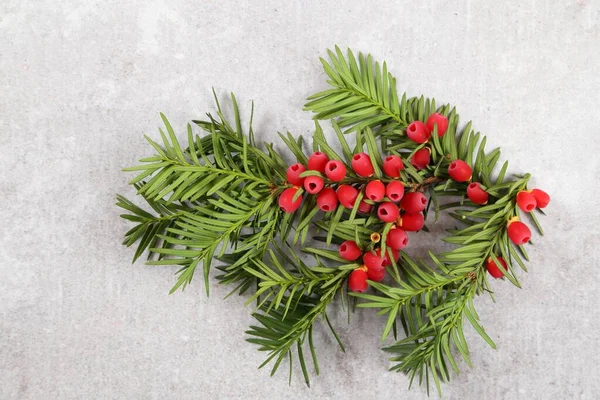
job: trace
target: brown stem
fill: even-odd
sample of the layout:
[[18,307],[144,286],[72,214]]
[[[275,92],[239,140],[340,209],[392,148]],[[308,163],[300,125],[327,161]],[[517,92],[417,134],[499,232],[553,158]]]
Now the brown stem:
[[421,183],[412,183],[409,187],[411,191],[422,191],[424,187],[428,186],[428,185],[446,181],[446,179],[438,177],[430,177],[426,179]]

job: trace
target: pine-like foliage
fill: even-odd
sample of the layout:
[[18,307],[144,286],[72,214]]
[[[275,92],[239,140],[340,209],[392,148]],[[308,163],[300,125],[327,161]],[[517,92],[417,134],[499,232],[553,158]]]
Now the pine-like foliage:
[[279,257],[271,250],[267,261],[253,260],[252,264],[244,268],[260,281],[257,292],[247,302],[256,300],[258,304],[253,316],[260,325],[252,325],[246,333],[250,336],[247,341],[260,345],[260,350],[270,352],[262,367],[274,360],[271,374],[274,374],[285,357],[290,355],[290,380],[293,366],[292,359],[292,350],[296,350],[305,381],[309,386],[310,382],[304,354],[303,347],[307,342],[313,363],[315,372],[319,374],[319,369],[314,345],[312,339],[312,326],[322,315],[343,351],[344,347],[329,321],[326,311],[329,304],[337,298],[343,296],[342,291],[348,273],[359,265],[355,264],[342,265],[335,268],[325,266],[319,262],[309,268],[291,249],[287,248],[285,252],[278,249]]
[[241,267],[251,256],[260,258],[280,229],[291,229],[291,217],[282,217],[277,206],[277,197],[280,191],[275,185],[284,182],[286,165],[269,145],[265,153],[255,146],[251,125],[247,136],[242,130],[236,99],[232,97],[235,127],[227,122],[218,103],[218,119],[209,115],[209,120],[195,122],[209,134],[201,138],[193,133],[192,125],[188,125],[188,143],[186,148],[182,147],[166,117],[162,116],[168,134],[160,130],[162,146],[147,137],[157,154],[140,160],[141,164],[124,170],[138,172],[137,176],[130,182],[157,213],[157,215],[148,214],[120,196],[118,205],[133,213],[124,217],[140,223],[126,235],[126,244],[130,245],[139,240],[136,258],[148,247],[150,265],[180,265],[179,278],[172,291],[190,283],[198,265],[203,265],[207,293],[209,287],[208,274],[213,258],[222,256],[234,244],[237,262],[231,265],[222,277],[225,282],[239,282],[245,287],[251,280]]
[[325,71],[330,80],[328,82],[332,88],[309,97],[304,109],[316,112],[316,119],[329,119],[336,118],[340,127],[348,127],[348,131],[360,131],[368,127],[373,128],[382,126],[390,130],[406,128],[407,122],[407,101],[405,97],[399,99],[396,87],[396,79],[388,72],[386,62],[381,67],[379,63],[374,64],[371,55],[364,55],[360,52],[356,59],[349,49],[347,60],[337,45],[334,51],[328,51],[330,58],[330,62],[320,59]]
[[[154,212],[147,211],[120,195],[116,204],[128,212],[122,216],[136,225],[125,234],[125,246],[137,245],[134,261],[146,251],[149,265],[179,265],[178,279],[172,291],[190,284],[197,266],[202,266],[207,293],[212,259],[219,259],[219,282],[234,285],[232,293],[252,292],[246,304],[254,304],[254,324],[249,328],[247,340],[269,354],[261,367],[271,363],[273,375],[287,356],[292,374],[294,354],[308,385],[310,363],[318,375],[319,369],[313,338],[313,325],[321,320],[326,323],[343,351],[343,345],[327,316],[330,304],[339,299],[350,313],[346,284],[349,273],[362,266],[339,257],[336,244],[353,239],[365,252],[378,249],[391,258],[388,283],[369,282],[371,292],[351,294],[358,308],[376,309],[383,316],[381,340],[393,335],[395,343],[384,349],[391,354],[392,370],[401,371],[429,387],[432,382],[441,393],[441,384],[459,372],[461,361],[471,366],[469,347],[463,329],[469,323],[492,348],[496,346],[481,324],[473,303],[476,296],[485,292],[493,296],[485,268],[486,259],[499,264],[499,256],[507,263],[506,280],[520,288],[517,269],[524,269],[528,256],[523,246],[515,246],[507,236],[507,220],[521,216],[514,197],[527,187],[530,175],[507,177],[507,161],[496,172],[501,150],[486,151],[486,138],[472,129],[471,121],[459,129],[459,115],[451,105],[436,106],[434,98],[398,96],[395,79],[384,64],[374,63],[370,55],[343,53],[337,48],[329,53],[330,61],[321,60],[332,88],[310,96],[305,108],[316,113],[312,148],[346,164],[348,173],[342,182],[323,181],[332,188],[344,183],[360,189],[353,208],[338,207],[329,213],[320,212],[314,197],[299,189],[297,196],[302,197],[302,207],[288,215],[278,208],[278,196],[290,185],[286,181],[286,164],[271,145],[256,144],[251,119],[245,132],[234,95],[231,102],[234,123],[229,123],[217,100],[217,115],[192,122],[206,134],[195,134],[193,125],[187,127],[187,144],[182,146],[167,119],[162,116],[166,131],[160,130],[161,144],[147,138],[156,154],[125,170],[138,174],[130,182]],[[364,197],[364,186],[370,179],[392,180],[382,173],[383,155],[399,154],[405,162],[400,178],[407,191],[419,191],[430,195],[425,214],[429,225],[445,210],[457,221],[443,240],[455,246],[442,254],[429,253],[427,260],[417,259],[402,251],[397,262],[385,239],[395,224],[380,221],[375,212],[359,213],[359,204],[377,205]],[[467,183],[455,183],[448,175],[448,165],[459,158],[472,167],[472,181],[481,183],[490,196],[487,205],[476,205],[466,198]],[[448,118],[448,130],[439,138],[435,128],[428,143],[418,144],[406,137],[406,126],[416,120],[424,122],[436,111]],[[375,170],[372,178],[357,176],[351,168],[353,154],[368,152]],[[289,133],[279,136],[300,164],[307,164],[303,140]],[[425,146],[431,154],[431,163],[419,171],[408,161]],[[329,119],[339,146],[330,145],[318,120]],[[542,230],[534,213],[527,214],[542,235]],[[312,234],[315,246],[306,248],[306,239]],[[354,144],[350,146],[346,134],[354,134]],[[316,171],[306,171],[302,176],[319,175]],[[303,260],[306,254],[314,260],[308,264]]]

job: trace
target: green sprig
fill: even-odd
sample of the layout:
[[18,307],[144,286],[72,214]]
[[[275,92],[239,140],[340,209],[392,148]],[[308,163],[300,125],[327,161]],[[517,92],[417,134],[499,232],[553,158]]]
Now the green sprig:
[[[403,372],[429,387],[432,382],[441,393],[441,384],[460,372],[456,351],[470,367],[471,363],[464,330],[466,320],[492,348],[496,345],[481,325],[473,304],[476,295],[492,292],[484,264],[502,257],[507,265],[504,279],[521,288],[517,273],[529,259],[524,247],[512,245],[506,232],[507,221],[520,214],[515,202],[516,193],[527,188],[529,174],[507,178],[507,162],[495,173],[501,150],[486,151],[487,139],[472,128],[471,121],[461,128],[458,113],[451,105],[437,106],[435,99],[397,94],[395,78],[388,72],[387,65],[374,62],[372,56],[348,51],[346,57],[338,47],[329,52],[330,61],[321,60],[331,87],[310,97],[304,108],[316,112],[312,148],[346,164],[349,173],[341,183],[322,178],[329,187],[347,183],[360,191],[353,209],[340,206],[326,214],[318,210],[315,197],[298,190],[303,205],[293,214],[285,214],[278,207],[278,196],[286,187],[286,164],[271,144],[256,144],[251,118],[245,130],[236,98],[231,95],[232,122],[227,119],[215,93],[217,115],[193,121],[205,134],[195,134],[193,125],[187,125],[187,143],[184,147],[164,114],[160,143],[146,137],[156,154],[140,160],[139,164],[124,170],[137,173],[130,183],[154,212],[147,211],[120,195],[116,204],[127,212],[121,216],[136,225],[125,234],[125,246],[137,244],[134,261],[147,251],[149,264],[179,266],[178,279],[171,292],[190,284],[197,268],[202,265],[207,294],[212,260],[220,260],[218,281],[234,287],[230,294],[252,292],[246,304],[257,303],[252,314],[257,323],[249,327],[247,340],[269,354],[261,367],[273,362],[272,375],[277,371],[282,361],[288,356],[292,374],[292,354],[296,354],[305,382],[309,385],[309,356],[317,376],[320,371],[313,339],[313,327],[322,317],[343,351],[343,345],[327,316],[328,306],[339,298],[350,314],[351,308],[345,289],[348,275],[361,264],[345,262],[330,245],[353,239],[365,252],[378,247],[389,252],[384,240],[394,223],[384,224],[372,213],[365,215],[357,212],[365,184],[372,178],[358,177],[351,169],[352,155],[366,150],[374,163],[374,177],[388,183],[391,179],[382,174],[382,153],[402,155],[406,166],[399,177],[408,191],[428,191],[431,197],[424,215],[435,222],[443,209],[457,222],[443,240],[456,247],[437,255],[431,252],[426,260],[414,259],[405,252],[390,266],[391,284],[369,282],[375,293],[352,294],[356,307],[373,309],[386,318],[382,328],[382,341],[393,335],[395,343],[384,349],[392,355],[392,370]],[[455,159],[465,160],[473,169],[472,181],[482,183],[490,197],[487,205],[472,204],[466,197],[467,184],[452,181],[447,172],[448,165]],[[428,143],[417,144],[406,137],[406,126],[416,120],[424,122],[434,111],[448,117],[448,130],[439,138],[436,126]],[[288,132],[279,136],[299,163],[307,164],[303,139]],[[430,149],[431,164],[419,171],[408,160],[422,148]],[[318,120],[330,120],[342,153],[335,151]],[[310,234],[326,248],[303,246]],[[536,215],[528,214],[539,233],[544,234]],[[356,144],[352,149],[346,137],[353,132]],[[303,260],[301,254],[315,259],[310,267]],[[404,338],[398,338],[397,326],[403,326]],[[308,170],[303,176],[321,174]]]

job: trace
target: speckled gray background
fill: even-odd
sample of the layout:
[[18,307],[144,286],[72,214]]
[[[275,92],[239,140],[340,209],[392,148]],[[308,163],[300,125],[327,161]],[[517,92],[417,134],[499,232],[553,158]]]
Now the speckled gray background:
[[[132,194],[120,169],[151,153],[142,135],[156,136],[162,110],[181,133],[187,121],[213,109],[210,90],[213,85],[219,94],[235,91],[247,116],[249,100],[256,101],[256,129],[263,140],[276,140],[277,129],[307,135],[311,129],[311,114],[301,111],[304,97],[326,87],[318,59],[335,43],[387,60],[402,90],[455,103],[464,119],[472,119],[493,145],[501,145],[515,172],[533,172],[533,184],[547,189],[554,196],[544,223],[548,236],[535,240],[530,273],[523,276],[523,290],[496,281],[497,303],[483,297],[476,302],[484,325],[500,349],[493,351],[469,328],[473,365],[444,388],[447,399],[592,399],[600,397],[598,335],[600,329],[598,307],[600,239],[599,180],[600,4],[594,0],[498,2],[370,1],[289,2],[267,1],[1,1],[0,12],[0,399],[63,399],[370,398],[422,399],[426,393],[417,387],[407,392],[407,378],[387,371],[387,356],[377,348],[384,321],[367,311],[356,315],[350,327],[340,315],[336,324],[348,347],[345,355],[338,350],[326,330],[318,327],[316,340],[323,372],[308,390],[297,375],[289,387],[285,371],[271,379],[267,370],[256,370],[264,357],[243,339],[250,318],[242,297],[222,300],[227,290],[215,284],[208,300],[198,279],[186,292],[168,296],[175,268],[130,265],[132,251],[119,245],[128,224],[118,218],[119,210],[113,205],[115,193]],[[417,246],[437,244],[424,238]]]

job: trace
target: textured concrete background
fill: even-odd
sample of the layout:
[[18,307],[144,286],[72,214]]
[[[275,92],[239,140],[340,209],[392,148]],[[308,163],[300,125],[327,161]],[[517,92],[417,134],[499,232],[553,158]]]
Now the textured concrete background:
[[211,298],[205,298],[199,278],[186,292],[168,296],[175,268],[130,265],[132,251],[119,245],[128,224],[118,218],[119,210],[113,205],[115,193],[132,194],[121,168],[152,152],[141,135],[157,136],[158,112],[164,111],[181,133],[187,121],[213,109],[210,86],[221,95],[234,90],[248,115],[249,100],[256,101],[256,129],[263,140],[275,140],[277,129],[307,135],[311,129],[311,115],[300,110],[306,96],[326,87],[318,59],[335,43],[387,60],[402,90],[455,103],[464,119],[472,119],[493,145],[501,145],[515,172],[533,172],[533,184],[547,189],[554,198],[544,222],[547,235],[531,249],[532,262],[521,291],[504,282],[496,282],[497,304],[482,296],[477,302],[482,321],[500,349],[491,351],[472,329],[468,331],[474,365],[443,388],[448,399],[591,399],[600,397],[598,335],[599,246],[600,153],[598,98],[600,87],[600,4],[591,0],[502,2],[488,1],[445,3],[412,1],[380,2],[350,1],[309,2],[247,1],[2,1],[0,8],[0,315],[0,399],[176,398],[425,398],[424,389],[407,390],[407,378],[387,371],[388,363],[377,342],[384,322],[367,311],[356,315],[349,327],[340,315],[336,324],[347,345],[347,354],[341,354],[324,328],[316,329],[322,373],[308,390],[297,375],[289,387],[285,370],[271,379],[267,370],[256,370],[264,356],[244,340],[250,310],[242,308],[245,298],[222,299],[227,290],[214,284]]

